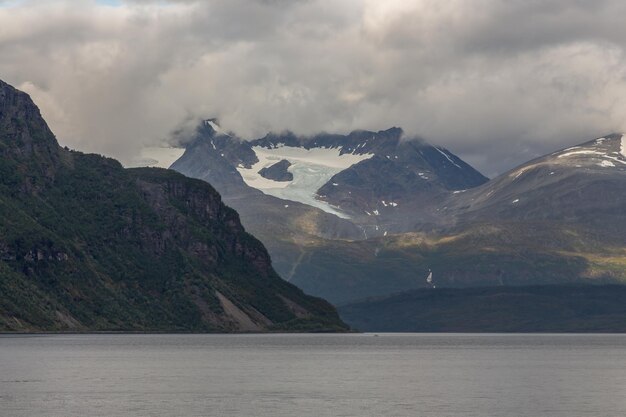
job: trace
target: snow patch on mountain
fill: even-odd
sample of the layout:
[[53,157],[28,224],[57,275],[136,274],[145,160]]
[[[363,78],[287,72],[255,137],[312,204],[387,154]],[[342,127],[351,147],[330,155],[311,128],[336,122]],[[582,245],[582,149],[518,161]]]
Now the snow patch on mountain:
[[512,179],[514,180],[518,179],[521,176],[527,171],[534,167],[534,165],[532,165],[530,166],[524,167],[518,171],[517,172],[513,172],[511,175],[515,174],[514,178]]
[[[590,157],[596,165],[606,168],[615,167],[615,162],[622,165],[626,165],[626,161],[624,159],[626,156],[626,135],[622,135],[621,140],[620,152],[610,152],[605,147],[606,138],[599,138],[594,141],[594,147],[590,149],[579,146],[566,149],[556,156],[559,159],[573,157],[579,158],[582,157]],[[601,162],[596,162],[599,158]],[[576,167],[581,167],[581,165],[576,165]]]
[[[313,148],[309,149],[281,145],[273,148],[268,148],[257,146],[252,148],[259,161],[250,168],[236,167],[247,185],[257,189],[268,195],[309,205],[343,218],[349,218],[346,214],[329,204],[316,198],[318,190],[330,180],[336,174],[361,161],[371,158],[374,154],[340,154],[342,148]],[[270,166],[282,160],[287,160],[292,164],[287,170],[293,174],[293,180],[280,182],[264,178],[258,173],[262,169]]]
[[602,167],[615,167],[615,164],[609,161],[602,160],[598,165]]
[[625,162],[624,158],[619,158],[607,155],[603,156],[608,159],[612,160],[621,164],[622,164],[626,165],[626,160]]
[[215,121],[211,120],[207,120],[206,119],[205,124],[210,126],[216,133],[218,135],[231,136],[218,125]]
[[572,151],[568,152],[558,155],[558,158],[569,157],[569,156],[580,155],[596,155],[605,156],[605,153],[599,151],[591,150],[580,150],[578,151]]
[[451,158],[446,152],[446,151],[441,149],[438,147],[434,147],[434,149],[435,149],[445,157],[446,157],[449,162],[450,162],[455,166],[459,168],[461,168],[458,164],[454,162]]

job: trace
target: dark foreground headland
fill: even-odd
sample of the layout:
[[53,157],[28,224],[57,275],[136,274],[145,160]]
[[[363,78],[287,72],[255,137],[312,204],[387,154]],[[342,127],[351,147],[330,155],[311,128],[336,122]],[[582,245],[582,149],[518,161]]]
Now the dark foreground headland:
[[223,204],[217,191],[207,183],[164,169],[126,169],[116,160],[61,148],[29,96],[0,81],[0,331],[149,331],[226,332],[301,331],[344,331],[348,328],[341,322],[334,307],[322,299],[308,296],[295,286],[281,279],[273,268],[267,250],[259,241],[245,231],[236,212]]

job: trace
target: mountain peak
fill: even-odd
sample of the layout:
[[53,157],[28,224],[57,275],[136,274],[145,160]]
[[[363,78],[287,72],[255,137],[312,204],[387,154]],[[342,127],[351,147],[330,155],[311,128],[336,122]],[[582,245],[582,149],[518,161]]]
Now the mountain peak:
[[533,160],[499,176],[483,186],[455,196],[447,201],[448,213],[457,210],[458,218],[464,221],[480,219],[491,221],[495,219],[503,220],[565,221],[571,224],[583,224],[587,227],[598,227],[608,234],[619,233],[624,221],[620,218],[624,205],[624,181],[626,174],[626,136],[622,134],[610,134],[553,153]]
[[33,102],[28,94],[18,90],[4,82],[0,81],[0,145],[1,173],[0,184],[17,182],[23,184],[22,191],[34,192],[54,178],[54,174],[60,162],[60,149],[55,137],[42,117],[39,109]]
[[433,201],[450,192],[475,187],[487,181],[485,177],[448,150],[430,145],[421,138],[403,138],[403,129],[396,127],[377,131],[355,130],[346,135],[324,132],[306,136],[287,131],[267,134],[259,139],[243,141],[233,136],[214,136],[213,121],[207,120],[200,129],[207,129],[210,135],[200,135],[188,145],[185,154],[170,167],[187,175],[207,180],[228,198],[242,195],[255,197],[259,192],[282,200],[276,210],[283,212],[290,209],[294,202],[318,209],[369,229],[367,235],[382,235],[392,229],[404,227],[404,218],[420,210],[429,216]]
[[585,143],[556,152],[546,159],[559,165],[567,165],[579,168],[586,167],[615,168],[626,168],[626,135],[615,133],[586,142]]
[[220,125],[218,118],[212,118],[203,120],[198,129],[208,134],[208,136],[232,136],[224,130]]
[[0,80],[0,127],[2,128],[0,136],[0,141],[5,145],[11,147],[21,147],[26,153],[33,146],[39,145],[58,146],[56,139],[41,115],[39,108],[35,105],[30,96],[26,93],[16,89],[10,85]]

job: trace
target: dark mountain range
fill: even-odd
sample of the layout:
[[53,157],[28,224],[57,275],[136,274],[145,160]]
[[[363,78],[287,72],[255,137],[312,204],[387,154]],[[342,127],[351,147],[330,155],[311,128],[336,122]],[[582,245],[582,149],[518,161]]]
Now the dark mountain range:
[[[431,146],[418,139],[403,140],[401,129],[395,128],[378,132],[357,131],[347,135],[322,134],[309,137],[299,137],[290,133],[267,135],[261,139],[245,142],[222,130],[215,120],[207,120],[200,125],[182,157],[173,164],[172,168],[186,175],[204,180],[214,185],[227,203],[239,212],[246,227],[265,244],[279,273],[286,279],[317,292],[321,291],[335,301],[342,298],[343,283],[351,286],[362,277],[373,284],[371,289],[353,287],[355,294],[371,295],[372,288],[398,290],[415,286],[415,270],[398,265],[407,272],[400,278],[392,277],[387,283],[376,284],[381,267],[367,268],[365,275],[349,266],[352,255],[362,257],[362,239],[415,230],[431,230],[439,221],[438,206],[452,191],[485,183],[487,179],[448,151]],[[280,164],[284,166],[289,163],[285,170],[293,176],[289,182],[263,175]],[[326,279],[336,284],[322,290]],[[358,260],[357,266],[370,256]]]
[[553,285],[551,286],[474,288],[468,289],[422,289],[364,301],[340,307],[341,316],[355,329],[372,332],[566,332],[572,333],[595,332],[611,332],[622,333],[626,331],[626,286],[611,285],[605,286],[573,286]]
[[173,171],[152,168],[126,170],[115,160],[61,148],[29,97],[0,81],[0,330],[5,331],[121,331],[303,331],[334,331],[346,329],[333,307],[324,301],[310,296],[280,278],[273,270],[268,253],[260,242],[244,231],[236,212],[223,204],[219,194],[207,183],[185,177]]
[[400,292],[405,290],[431,287],[425,280],[431,269],[436,287],[517,286],[555,284],[592,284],[624,282],[626,278],[626,245],[614,240],[605,240],[604,235],[592,229],[547,222],[521,222],[517,223],[480,223],[456,232],[442,233],[404,233],[357,241],[319,240],[303,242],[300,248],[304,254],[291,281],[309,293],[317,294],[336,304],[344,304],[369,297]]
[[[281,275],[306,291],[339,303],[429,286],[425,278],[432,269],[437,286],[450,287],[540,285],[545,284],[619,282],[626,281],[626,144],[622,135],[615,134],[539,158],[489,181],[447,150],[429,145],[420,140],[403,140],[400,128],[377,132],[356,131],[348,135],[318,135],[303,138],[292,134],[271,135],[246,143],[220,130],[214,120],[200,128],[182,157],[172,168],[207,181],[237,183],[237,193],[224,186],[224,199],[240,211],[244,225],[267,245]],[[286,172],[294,174],[291,182],[270,182],[258,172],[284,160],[290,162]],[[230,165],[228,172],[219,169],[221,163]],[[207,163],[220,158],[220,164]]]
[[[292,281],[308,292],[328,296],[332,302],[343,303],[367,297],[427,286],[425,279],[430,268],[439,287],[510,286],[575,283],[622,283],[626,281],[626,145],[623,135],[613,134],[535,160],[514,169],[478,187],[462,192],[452,192],[438,205],[439,227],[427,233],[419,232],[403,233],[356,242],[317,242],[305,247],[307,263],[301,265],[301,273]],[[340,267],[344,262],[350,266]]]
[[[417,138],[403,138],[403,131],[397,127],[378,132],[356,131],[346,135],[322,134],[306,137],[297,136],[291,133],[271,134],[253,141],[244,141],[222,131],[215,120],[207,120],[199,126],[184,155],[172,165],[172,169],[213,184],[226,199],[255,194],[259,191],[286,200],[299,202],[349,220],[361,229],[360,237],[371,237],[418,227],[425,228],[434,218],[435,202],[441,201],[452,191],[475,187],[486,182],[487,178],[447,150],[432,146]],[[285,205],[277,202],[277,210]],[[406,218],[412,218],[409,225]]]

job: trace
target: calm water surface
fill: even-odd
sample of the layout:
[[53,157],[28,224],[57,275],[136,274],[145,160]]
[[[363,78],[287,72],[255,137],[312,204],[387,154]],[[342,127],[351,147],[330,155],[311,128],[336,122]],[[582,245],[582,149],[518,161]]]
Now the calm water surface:
[[626,335],[420,335],[392,334],[376,336],[364,335],[88,335],[0,336],[0,416],[7,416],[296,416],[564,416],[626,416]]

